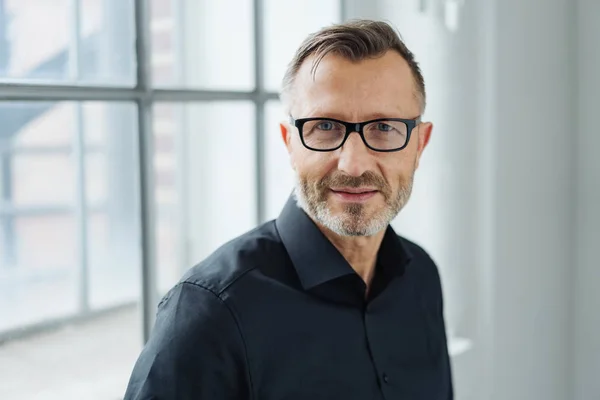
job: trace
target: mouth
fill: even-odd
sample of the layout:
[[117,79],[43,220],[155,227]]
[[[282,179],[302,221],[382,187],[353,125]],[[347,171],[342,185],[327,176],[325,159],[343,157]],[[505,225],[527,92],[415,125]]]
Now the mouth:
[[339,199],[346,202],[364,202],[370,199],[375,196],[378,192],[378,190],[374,188],[330,188],[331,192]]

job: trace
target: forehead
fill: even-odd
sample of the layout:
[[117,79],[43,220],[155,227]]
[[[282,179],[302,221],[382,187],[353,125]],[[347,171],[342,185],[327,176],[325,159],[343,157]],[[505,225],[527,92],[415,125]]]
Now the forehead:
[[337,55],[329,54],[323,58],[313,74],[314,57],[309,57],[301,66],[296,77],[294,92],[294,112],[298,117],[317,116],[317,115],[344,118],[350,120],[368,119],[373,116],[381,116],[413,118],[420,114],[420,103],[416,95],[416,86],[408,63],[396,51],[389,51],[381,57],[354,62]]

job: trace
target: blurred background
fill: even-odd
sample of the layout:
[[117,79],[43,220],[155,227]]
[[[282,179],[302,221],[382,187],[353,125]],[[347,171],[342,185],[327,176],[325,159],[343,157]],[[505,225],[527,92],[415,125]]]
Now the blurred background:
[[595,123],[600,104],[600,0],[0,0],[0,399],[121,399],[131,370],[152,325],[157,301],[188,269],[226,241],[277,215],[292,189],[292,174],[277,126],[284,117],[277,95],[284,70],[303,37],[323,26],[356,17],[384,19],[396,26],[422,66],[430,101],[424,119],[434,121],[434,134],[416,176],[413,198],[393,224],[397,231],[423,245],[438,263],[444,286],[446,314],[457,400],[600,400],[600,256],[596,255],[600,242],[600,136]]

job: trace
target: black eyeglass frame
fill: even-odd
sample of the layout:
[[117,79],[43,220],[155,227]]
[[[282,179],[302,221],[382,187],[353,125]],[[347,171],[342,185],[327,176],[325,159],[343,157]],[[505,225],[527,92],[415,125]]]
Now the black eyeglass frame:
[[[395,152],[403,150],[409,143],[412,131],[416,127],[421,123],[421,118],[420,116],[414,119],[392,118],[381,118],[360,122],[348,122],[332,118],[318,117],[303,118],[295,119],[290,114],[290,123],[294,125],[298,130],[301,141],[305,148],[313,151],[326,152],[334,151],[342,147],[348,138],[350,134],[354,132],[358,133],[366,147],[377,152]],[[384,150],[371,147],[365,139],[363,130],[365,126],[374,122],[379,122],[382,121],[390,121],[403,122],[407,127],[407,136],[405,144],[399,148],[387,149]],[[339,123],[345,126],[346,130],[346,133],[342,141],[337,147],[329,149],[319,149],[313,148],[307,145],[304,139],[303,130],[303,126],[309,121],[331,121]]]

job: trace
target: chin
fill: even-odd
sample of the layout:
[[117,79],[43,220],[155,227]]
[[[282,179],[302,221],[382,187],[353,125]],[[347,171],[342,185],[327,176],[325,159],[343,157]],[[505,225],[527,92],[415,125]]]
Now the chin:
[[333,230],[337,233],[343,236],[360,237],[367,237],[375,235],[387,227],[387,223],[385,223],[380,219],[375,218],[361,219],[357,220],[356,217],[349,215],[344,215],[330,221],[330,228],[335,228]]
[[363,219],[367,216],[371,217],[378,214],[383,205],[377,204],[377,199],[371,199],[365,202],[352,202],[342,201],[335,199],[331,199],[328,203],[329,208],[333,214],[348,214],[346,213],[359,214]]

